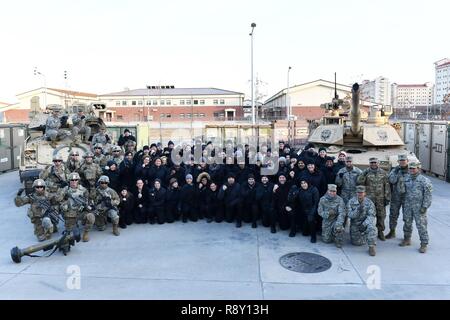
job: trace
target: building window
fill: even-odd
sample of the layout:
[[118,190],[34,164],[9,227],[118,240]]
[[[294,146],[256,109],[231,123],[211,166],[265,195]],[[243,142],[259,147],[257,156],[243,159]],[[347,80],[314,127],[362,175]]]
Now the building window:
[[122,106],[127,106],[127,101],[122,101]]
[[185,117],[187,118],[191,118],[191,114],[186,114]]
[[204,118],[205,116],[205,114],[204,113],[200,113],[199,116],[200,118]]
[[160,103],[160,105],[165,105],[165,100],[161,100]]
[[185,105],[185,100],[180,100],[180,105]]
[[220,102],[221,105],[225,104],[225,100],[223,99],[221,99]]
[[157,100],[153,100],[153,104],[152,102],[153,105],[157,105]]
[[180,113],[182,114],[179,114],[179,118],[184,118],[184,113]]
[[121,115],[117,115],[117,120],[119,121],[123,120],[123,116]]
[[214,117],[219,118],[224,117],[225,116],[224,112],[214,112]]
[[137,104],[142,106],[143,105],[143,101],[141,100],[140,100],[137,102],[139,103]]
[[194,113],[193,116],[194,118],[198,118],[198,114],[196,113]]
[[116,101],[116,106],[120,106],[121,102],[120,104],[120,101]]
[[151,104],[151,100],[147,100],[146,103],[147,106],[150,106]]
[[216,105],[218,104],[218,100],[216,98],[214,101],[213,99],[213,104]]
[[136,106],[137,105],[136,101],[132,101],[132,106]]
[[161,115],[160,113],[160,118],[165,118],[165,114],[163,112]]
[[166,105],[171,105],[171,100],[166,100]]
[[193,100],[193,104],[196,105],[198,105],[199,100],[198,102],[198,100]]
[[191,104],[191,100],[186,100],[186,104],[189,105]]
[[199,100],[199,104],[202,105],[206,104],[205,103],[205,100]]
[[166,118],[171,118],[171,114],[166,114]]

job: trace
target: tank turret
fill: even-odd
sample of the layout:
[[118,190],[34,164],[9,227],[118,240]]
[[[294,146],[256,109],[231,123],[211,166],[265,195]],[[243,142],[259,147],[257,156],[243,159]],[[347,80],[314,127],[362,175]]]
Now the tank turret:
[[[335,88],[335,96],[332,102],[321,105],[328,110],[322,118],[318,127],[312,131],[307,142],[312,143],[317,147],[323,147],[327,148],[328,154],[337,158],[339,152],[344,151],[347,153],[353,154],[354,164],[363,168],[368,166],[369,157],[378,157],[382,166],[388,168],[397,163],[397,158],[398,154],[409,154],[408,159],[417,161],[416,156],[407,151],[401,138],[396,128],[389,123],[389,116],[392,114],[390,106],[382,106],[374,104],[368,104],[369,112],[366,120],[362,121],[360,90],[360,84],[356,83],[352,86],[351,95],[351,104],[349,106],[339,100]],[[347,113],[337,111],[347,107],[350,109]]]

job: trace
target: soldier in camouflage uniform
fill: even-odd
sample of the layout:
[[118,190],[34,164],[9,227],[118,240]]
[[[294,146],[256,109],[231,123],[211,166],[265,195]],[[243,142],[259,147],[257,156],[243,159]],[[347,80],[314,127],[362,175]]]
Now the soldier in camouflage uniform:
[[111,161],[114,161],[117,165],[118,168],[121,162],[122,162],[124,158],[122,154],[121,155],[122,149],[120,146],[114,146],[110,149],[112,149],[112,154],[108,156],[107,157],[107,161],[113,160]]
[[95,197],[95,202],[98,213],[95,220],[95,224],[100,231],[102,231],[106,229],[107,218],[109,217],[113,224],[113,235],[119,236],[120,234],[118,229],[119,219],[118,211],[117,207],[120,203],[120,199],[117,193],[112,189],[108,187],[109,182],[109,178],[106,176],[101,176],[98,181],[99,185],[96,190]]
[[80,185],[79,184],[80,177],[78,173],[74,172],[74,173],[69,174],[70,185],[61,190],[57,200],[61,202],[61,209],[63,213],[65,221],[65,230],[72,231],[77,226],[77,222],[80,221],[84,227],[84,230],[82,238],[84,242],[89,241],[88,233],[95,221],[95,215],[89,210],[93,209],[89,205],[89,194],[86,188]]
[[80,173],[80,168],[82,164],[82,163],[79,159],[79,152],[75,150],[72,150],[69,155],[69,157],[66,163],[66,168],[69,173],[74,172]]
[[47,239],[50,239],[54,229],[51,219],[48,217],[44,217],[45,209],[40,206],[39,201],[48,202],[50,205],[55,203],[54,198],[49,195],[46,191],[45,181],[41,179],[36,179],[33,183],[34,193],[30,196],[26,195],[22,196],[24,189],[19,189],[19,190],[15,199],[15,205],[18,207],[28,204],[30,204],[27,214],[34,226],[34,233],[37,237],[39,241],[43,241]]
[[411,245],[411,238],[413,227],[413,220],[415,220],[417,229],[418,229],[421,246],[419,250],[422,254],[426,252],[429,239],[427,229],[427,209],[431,206],[432,196],[432,185],[429,179],[420,173],[419,164],[411,162],[409,165],[409,175],[406,176],[405,181],[405,186],[406,190],[405,197],[405,202],[403,214],[404,226],[403,225],[404,239],[400,244],[400,246],[407,246]]
[[383,241],[385,241],[385,237],[383,232],[385,229],[386,207],[389,203],[391,198],[390,186],[388,176],[386,172],[383,169],[379,168],[379,160],[376,158],[369,158],[370,167],[364,170],[357,180],[357,184],[366,186],[366,193],[368,198],[375,204],[376,210],[377,222],[378,238]]
[[102,170],[99,165],[93,162],[93,155],[91,152],[87,152],[83,157],[84,161],[80,169],[81,174],[80,174],[83,186],[88,189],[89,193],[89,197],[92,201],[94,199],[96,187],[95,185],[98,179],[102,174]]
[[48,117],[46,121],[45,138],[50,139],[51,143],[49,144],[54,148],[56,148],[56,141],[65,135],[65,133],[60,129],[61,125],[61,120],[59,115],[60,111],[59,109],[53,109],[52,112],[51,116]]
[[401,207],[404,212],[405,194],[406,190],[404,181],[406,176],[408,173],[408,160],[407,155],[403,154],[398,156],[399,166],[393,168],[389,174],[388,178],[391,185],[391,198],[389,220],[389,224],[390,232],[386,235],[386,239],[395,238],[396,234],[395,232],[400,211]]
[[106,157],[103,153],[103,148],[101,144],[99,143],[94,146],[94,163],[98,164],[101,168],[102,170],[107,164],[107,155]]
[[73,141],[77,142],[78,144],[79,140],[78,134],[83,134],[84,136],[82,140],[82,141],[87,142],[89,138],[91,133],[91,129],[90,127],[86,125],[84,112],[82,108],[78,109],[78,113],[76,115],[72,116],[72,121],[73,125],[72,130],[72,135]]
[[322,223],[322,240],[326,243],[330,243],[334,241],[337,247],[341,248],[343,240],[344,230],[343,225],[346,218],[346,214],[345,205],[343,199],[339,196],[337,196],[337,186],[333,184],[328,184],[328,192],[320,199],[318,207],[318,214],[323,218]]
[[353,157],[347,156],[345,162],[345,167],[339,170],[336,176],[336,185],[341,188],[341,193],[340,195],[344,201],[346,205],[350,199],[356,195],[356,191],[357,179],[362,172],[359,168],[353,166]]
[[106,128],[101,126],[99,132],[94,135],[91,142],[91,147],[93,147],[97,144],[103,145],[102,146],[103,150],[105,153],[109,153],[109,144],[111,143],[111,139],[109,137],[106,133]]
[[375,206],[371,200],[367,198],[365,192],[366,188],[363,186],[357,186],[356,191],[358,195],[350,199],[347,205],[347,212],[350,219],[350,238],[353,245],[359,246],[367,244],[369,245],[369,253],[372,257],[376,255],[375,247],[377,235]]

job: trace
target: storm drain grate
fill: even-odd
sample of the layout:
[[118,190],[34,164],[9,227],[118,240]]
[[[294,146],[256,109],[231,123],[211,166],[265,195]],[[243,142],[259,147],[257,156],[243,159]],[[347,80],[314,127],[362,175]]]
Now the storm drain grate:
[[304,252],[300,252],[298,253],[290,253],[285,255],[281,257],[279,261],[282,266],[287,269],[291,271],[303,273],[318,273],[323,272],[331,268],[332,264],[330,260],[323,256],[317,254]]

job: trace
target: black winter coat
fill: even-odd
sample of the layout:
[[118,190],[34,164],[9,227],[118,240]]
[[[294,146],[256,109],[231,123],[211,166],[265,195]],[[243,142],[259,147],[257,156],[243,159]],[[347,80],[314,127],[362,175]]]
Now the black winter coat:
[[288,199],[288,203],[291,207],[296,209],[299,213],[312,216],[316,214],[318,204],[320,199],[319,192],[316,187],[310,186],[305,190],[296,186],[292,186],[289,192]]
[[118,170],[117,169],[113,171],[112,170],[108,170],[104,171],[104,175],[108,176],[110,181],[109,186],[109,187],[113,189],[117,192],[121,191],[119,190],[122,186],[120,184],[120,174]]
[[235,182],[231,187],[228,183],[224,184],[228,188],[224,191],[222,186],[220,189],[219,194],[218,196],[220,200],[223,200],[225,206],[228,207],[232,207],[241,204],[242,199],[241,196],[241,188],[239,184]]
[[153,164],[151,171],[151,184],[152,182],[152,185],[155,180],[156,179],[160,179],[163,186],[167,186],[168,184],[168,172],[166,167],[162,165],[158,167],[154,165]]
[[182,208],[195,208],[196,200],[196,194],[195,187],[193,184],[189,185],[190,184],[186,184],[181,188],[180,195],[180,204]]
[[151,185],[152,180],[151,179],[151,171],[152,169],[150,164],[149,164],[144,167],[143,167],[142,164],[138,165],[137,164],[135,171],[135,175],[136,179],[143,179],[144,183],[147,185]]
[[250,186],[247,181],[247,183],[243,184],[241,188],[242,201],[243,201],[244,206],[248,207],[254,204],[257,204],[256,197],[256,191],[258,187],[258,183],[256,183],[252,186]]
[[315,186],[318,190],[319,191],[319,195],[322,196],[327,192],[327,185],[326,180],[322,172],[318,171],[314,171],[312,174],[307,170],[303,176],[304,177],[309,181],[309,185]]
[[134,200],[135,205],[135,209],[139,209],[138,208],[140,204],[142,205],[144,209],[148,209],[150,204],[149,191],[148,187],[144,185],[140,193],[141,193],[141,197],[139,199],[139,192],[137,188],[134,189],[133,192],[134,197],[135,201]]
[[155,188],[151,188],[149,192],[150,206],[154,208],[163,208],[165,207],[166,199],[166,190],[164,187],[160,187],[159,191]]
[[133,163],[125,159],[125,160],[120,163],[119,168],[119,178],[121,186],[127,186],[128,190],[132,190],[135,185],[136,180],[135,179],[135,169]]
[[267,212],[273,210],[274,206],[274,194],[273,192],[274,184],[270,182],[266,183],[268,184],[259,184],[256,191],[256,200],[259,204],[261,209],[263,212]]
[[208,172],[212,181],[219,185],[222,185],[225,181],[224,182],[225,176],[224,164],[211,164],[208,169]]
[[288,181],[286,181],[286,183],[282,185],[278,183],[278,189],[275,191],[274,196],[274,206],[278,211],[282,211],[287,206],[288,200],[288,195],[292,185],[293,184]]

